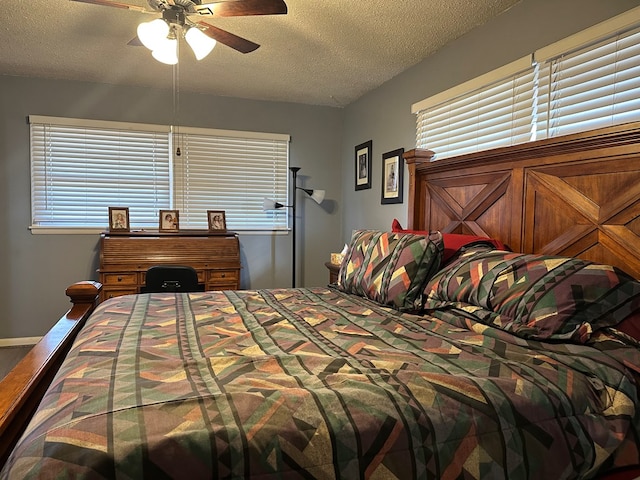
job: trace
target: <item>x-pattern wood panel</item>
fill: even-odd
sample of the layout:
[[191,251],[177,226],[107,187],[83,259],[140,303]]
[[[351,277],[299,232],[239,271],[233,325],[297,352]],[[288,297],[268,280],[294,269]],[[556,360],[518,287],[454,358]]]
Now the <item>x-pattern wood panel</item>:
[[[510,209],[511,203],[506,200],[510,183],[511,176],[509,172],[500,172],[495,174],[459,177],[452,179],[433,179],[427,183],[430,197],[431,216],[445,217],[449,223],[440,225],[437,228],[444,232],[454,232],[501,238],[508,238],[508,234],[502,227],[502,219],[511,214]],[[456,193],[463,187],[475,190],[474,195],[470,196],[463,196]]]
[[[554,175],[553,169],[530,169],[525,176],[525,195],[524,250],[529,252],[581,257],[622,267],[640,277],[640,264],[636,252],[640,251],[640,238],[634,226],[640,217],[640,166],[635,170],[625,172],[629,180],[625,186],[616,190],[605,188],[606,194],[589,196],[559,175]],[[607,177],[617,174],[603,172],[601,168],[589,170],[590,164],[573,165],[571,176],[580,171],[583,179],[595,191],[600,186],[607,186],[615,180]]]

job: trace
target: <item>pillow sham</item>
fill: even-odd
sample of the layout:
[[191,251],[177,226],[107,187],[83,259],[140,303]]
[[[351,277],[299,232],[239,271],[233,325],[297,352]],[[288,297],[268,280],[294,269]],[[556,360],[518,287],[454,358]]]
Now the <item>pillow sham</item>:
[[[442,264],[445,265],[462,247],[476,243],[481,242],[493,245],[496,249],[503,250],[510,250],[501,241],[493,238],[471,235],[447,233],[442,233],[443,243],[443,253]],[[399,221],[395,218],[392,223],[392,232],[401,233],[409,233],[421,235],[429,235],[429,232],[424,231],[403,229]]]
[[437,232],[428,236],[366,230],[354,232],[339,271],[337,284],[339,290],[364,297],[382,305],[387,305],[402,311],[418,311],[422,306],[423,292],[426,282],[439,270],[442,254],[442,236]]
[[616,325],[640,308],[640,283],[616,268],[575,258],[493,251],[471,251],[462,255],[438,273],[425,288],[426,293],[425,308],[430,309],[466,305],[480,306],[493,314],[486,316],[486,323],[525,338],[541,340],[558,340],[585,343],[594,331],[604,327]]

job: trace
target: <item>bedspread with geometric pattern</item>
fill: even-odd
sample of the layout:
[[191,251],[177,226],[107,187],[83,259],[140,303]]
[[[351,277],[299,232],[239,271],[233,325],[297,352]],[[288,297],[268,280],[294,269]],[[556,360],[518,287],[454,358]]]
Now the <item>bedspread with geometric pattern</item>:
[[633,369],[640,365],[640,352],[601,332],[587,345],[529,341],[476,322],[453,308],[422,317],[399,312],[330,288],[295,289],[135,295],[119,297],[101,303],[84,327],[26,431],[3,469],[1,477],[21,480],[31,478],[187,478],[319,478],[550,479],[590,478],[603,469],[639,463],[640,404]]

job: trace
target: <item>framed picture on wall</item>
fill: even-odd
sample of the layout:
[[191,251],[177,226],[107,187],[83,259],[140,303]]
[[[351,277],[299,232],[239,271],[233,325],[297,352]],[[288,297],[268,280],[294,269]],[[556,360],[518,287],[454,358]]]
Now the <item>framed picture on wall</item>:
[[388,204],[403,203],[403,184],[404,162],[403,157],[404,149],[397,149],[383,154],[382,159],[382,187],[381,204]]
[[226,217],[224,211],[214,210],[207,210],[208,220],[208,226],[210,232],[226,232]]
[[129,215],[129,207],[109,207],[109,231],[116,232],[130,232]]
[[372,139],[355,147],[355,190],[371,189],[371,173],[372,161],[371,157],[372,149]]
[[179,210],[159,210],[159,232],[177,232],[179,229]]

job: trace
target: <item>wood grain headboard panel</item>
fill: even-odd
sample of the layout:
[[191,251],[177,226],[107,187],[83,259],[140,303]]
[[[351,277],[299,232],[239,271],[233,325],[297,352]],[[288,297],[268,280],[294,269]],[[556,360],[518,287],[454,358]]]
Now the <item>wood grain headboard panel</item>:
[[488,236],[500,239],[514,251],[578,257],[619,267],[636,278],[640,278],[640,122],[637,122],[456,157],[432,161],[434,154],[428,150],[411,150],[404,154],[409,170],[409,197],[408,228]]

